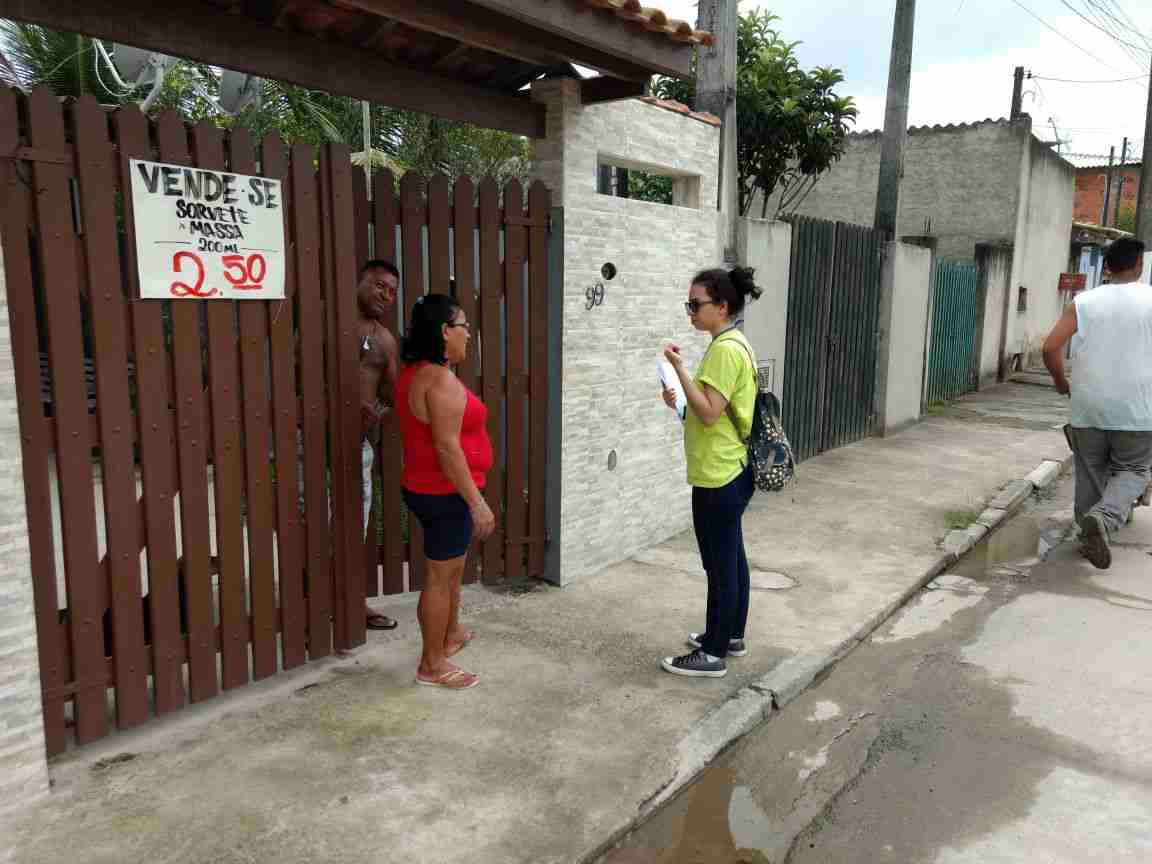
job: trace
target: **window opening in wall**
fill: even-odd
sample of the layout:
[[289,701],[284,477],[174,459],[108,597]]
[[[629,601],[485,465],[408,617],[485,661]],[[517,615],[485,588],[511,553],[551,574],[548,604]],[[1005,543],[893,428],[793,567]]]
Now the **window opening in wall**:
[[699,208],[699,177],[692,176],[664,174],[656,170],[649,170],[633,167],[626,167],[601,161],[598,165],[597,191],[601,194],[660,204]]

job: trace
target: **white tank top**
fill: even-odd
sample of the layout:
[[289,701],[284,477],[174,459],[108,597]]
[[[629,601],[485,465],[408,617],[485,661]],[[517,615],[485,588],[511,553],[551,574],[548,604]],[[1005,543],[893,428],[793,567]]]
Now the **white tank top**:
[[1073,341],[1074,360],[1072,369],[1070,422],[1073,426],[1125,431],[1152,431],[1152,286],[1143,282],[1103,286],[1078,295],[1075,301],[1079,327]]

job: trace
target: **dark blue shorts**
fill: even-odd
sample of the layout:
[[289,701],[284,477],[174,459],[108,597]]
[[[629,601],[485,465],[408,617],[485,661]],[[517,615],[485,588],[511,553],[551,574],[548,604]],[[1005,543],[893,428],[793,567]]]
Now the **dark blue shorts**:
[[464,556],[468,551],[473,535],[473,522],[470,509],[466,501],[458,494],[445,495],[416,493],[403,489],[403,498],[408,510],[419,520],[424,536],[424,550],[426,558],[433,561],[445,561]]

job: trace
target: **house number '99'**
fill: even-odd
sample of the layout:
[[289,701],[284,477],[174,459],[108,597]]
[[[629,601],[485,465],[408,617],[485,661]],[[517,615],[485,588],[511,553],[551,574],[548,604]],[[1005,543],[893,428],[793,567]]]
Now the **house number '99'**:
[[590,310],[597,306],[602,305],[605,293],[605,288],[603,282],[598,281],[586,289],[586,310]]

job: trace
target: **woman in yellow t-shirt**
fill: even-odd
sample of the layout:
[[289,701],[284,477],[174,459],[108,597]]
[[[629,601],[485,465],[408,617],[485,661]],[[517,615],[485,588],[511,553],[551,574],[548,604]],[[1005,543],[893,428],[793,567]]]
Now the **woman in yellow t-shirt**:
[[[695,677],[723,677],[727,672],[726,656],[741,657],[747,653],[744,639],[749,603],[749,570],[742,534],[742,516],[755,489],[745,442],[751,430],[756,394],[756,365],[751,347],[736,325],[749,298],[757,299],[762,292],[753,282],[753,269],[737,268],[730,271],[715,269],[702,272],[693,280],[685,307],[693,327],[714,337],[694,377],[685,368],[677,346],[669,346],[664,353],[676,372],[686,397],[685,442],[688,481],[692,488],[693,524],[708,582],[706,622],[703,633],[689,633],[688,644],[696,650],[682,656],[663,658],[662,667],[670,673]],[[665,389],[664,402],[675,407],[676,393]]]

